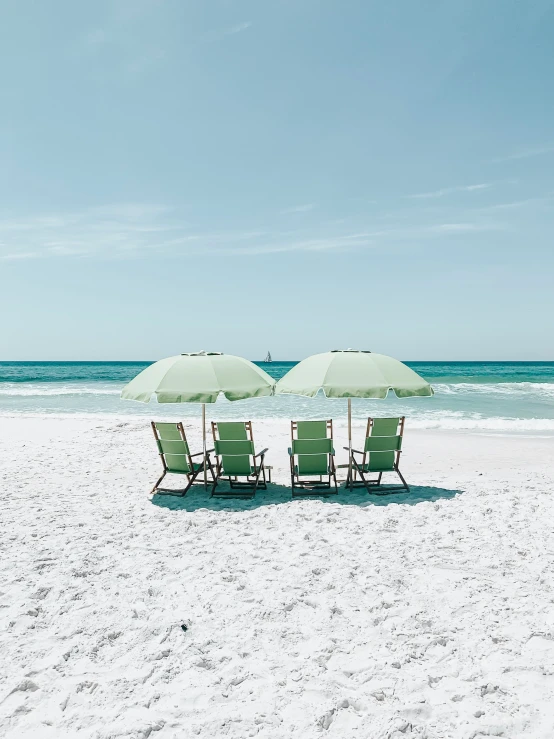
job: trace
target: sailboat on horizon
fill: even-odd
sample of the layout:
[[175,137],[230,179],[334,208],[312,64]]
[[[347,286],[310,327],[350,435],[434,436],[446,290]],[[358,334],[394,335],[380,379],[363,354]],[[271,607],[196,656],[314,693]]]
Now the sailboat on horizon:
[[268,351],[267,355],[264,361],[266,363],[270,363],[273,361],[271,355],[272,354]]

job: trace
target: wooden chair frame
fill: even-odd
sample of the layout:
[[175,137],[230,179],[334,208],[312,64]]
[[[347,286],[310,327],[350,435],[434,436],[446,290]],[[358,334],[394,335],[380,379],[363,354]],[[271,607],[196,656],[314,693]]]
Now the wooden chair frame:
[[[401,448],[395,451],[396,457],[392,470],[376,471],[377,479],[369,479],[365,476],[373,473],[364,470],[366,463],[370,456],[371,452],[362,451],[351,449],[351,465],[352,475],[349,471],[345,486],[351,490],[354,488],[365,487],[370,494],[385,495],[401,490],[408,493],[410,489],[399,469],[399,463],[402,450]],[[382,485],[381,481],[384,472],[396,472],[402,482],[402,485]],[[364,442],[365,448],[365,441],[371,434],[375,419],[370,417],[368,420]],[[405,421],[405,417],[403,415],[399,420],[398,436],[403,437]],[[354,455],[362,455],[361,465]],[[358,474],[362,478],[358,481],[355,479]],[[343,447],[348,451],[349,447]]]
[[[334,449],[330,454],[328,479],[326,483],[323,479],[324,475],[319,475],[319,480],[303,480],[295,473],[294,457],[296,456],[292,453],[293,445],[288,450],[289,454],[292,492],[293,497],[330,495],[338,493],[338,487],[336,477],[336,468],[334,460]],[[291,421],[291,440],[294,441],[298,439],[298,421]],[[327,439],[333,440],[333,430],[332,419],[325,421],[326,425]]]
[[[265,461],[265,453],[269,450],[265,448],[260,453],[252,454],[255,473],[251,475],[245,475],[246,481],[239,481],[237,476],[224,475],[223,470],[223,461],[216,452],[216,469],[213,481],[211,497],[234,498],[250,498],[254,497],[258,489],[266,490],[267,486]],[[254,440],[251,420],[244,422],[247,438],[252,444],[254,449]],[[232,492],[217,491],[217,485],[220,479],[227,479]],[[212,421],[211,424],[214,442],[219,441],[218,423]],[[269,473],[269,482],[271,482],[271,470]],[[255,463],[259,457],[259,464]]]
[[[190,450],[182,422],[179,422],[175,424],[183,441],[189,450],[187,455],[191,473],[169,470],[163,452],[159,451],[159,455],[164,469],[163,473],[150,492],[150,494],[171,495],[182,497],[186,494],[199,475],[204,472],[204,466],[207,465],[206,469],[209,470],[213,481],[214,477],[214,473],[210,457],[210,453],[214,450],[208,450],[206,454],[206,461],[201,464],[199,468],[195,471],[193,457],[203,456],[204,452],[199,452],[194,454],[190,454]],[[160,488],[159,485],[168,473],[186,475],[188,483],[184,489],[172,489]],[[151,424],[155,438],[159,446],[161,440],[155,423],[153,420]]]

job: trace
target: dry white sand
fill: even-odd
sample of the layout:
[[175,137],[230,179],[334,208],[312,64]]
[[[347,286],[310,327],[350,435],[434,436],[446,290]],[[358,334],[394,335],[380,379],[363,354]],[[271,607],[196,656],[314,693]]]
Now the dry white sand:
[[[291,501],[288,485],[288,425],[279,421],[255,424],[257,447],[267,446],[278,484],[249,502],[212,500],[199,487],[183,499],[147,495],[160,470],[151,431],[143,421],[5,418],[0,419],[1,556],[0,563],[0,734],[7,739],[243,737],[332,737],[473,739],[488,736],[549,739],[554,735],[554,467],[554,440],[406,431],[403,469],[413,487],[411,495],[375,499],[362,492],[324,499]],[[344,428],[336,428],[337,450],[345,443]],[[193,447],[199,436],[188,423]]]

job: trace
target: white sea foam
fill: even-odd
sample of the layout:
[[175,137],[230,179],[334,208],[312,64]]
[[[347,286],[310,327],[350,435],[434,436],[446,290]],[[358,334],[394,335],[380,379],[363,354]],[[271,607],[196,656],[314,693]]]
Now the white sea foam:
[[[419,416],[413,413],[407,416],[407,429],[476,432],[528,434],[539,433],[549,436],[554,435],[554,419],[538,418],[478,417],[454,413],[441,415],[427,415]],[[144,421],[145,417],[163,420],[187,419],[188,422],[199,422],[200,416],[197,406],[173,406],[169,409],[152,404],[140,412],[124,412],[120,409],[118,413],[76,411],[70,415],[76,420],[86,420],[90,422],[111,422],[118,421],[124,424],[130,421]],[[0,418],[14,420],[23,417],[38,419],[67,419],[68,414],[61,412],[38,412],[34,409],[14,412],[0,412]],[[243,417],[247,416],[262,424],[282,421],[283,417],[272,415],[256,417],[251,414],[237,414]],[[326,414],[333,416],[335,427],[339,427],[341,423],[346,424],[346,415],[339,417],[335,414]],[[365,421],[358,417],[353,417],[353,426],[365,425]],[[212,411],[210,418],[217,419],[221,414]],[[383,416],[383,413],[376,413],[375,416]]]
[[[432,398],[397,399],[392,395],[386,400],[375,401],[355,399],[353,403],[353,417],[359,421],[370,415],[407,415],[411,428],[514,433],[554,433],[554,383],[439,383],[434,385],[436,393]],[[149,405],[119,401],[122,384],[118,382],[17,382],[0,383],[0,413],[12,413],[37,416],[63,414],[97,416],[104,414],[108,416],[172,418],[197,418],[199,411],[197,404],[159,405],[153,400]],[[346,403],[343,399],[307,398],[296,396],[279,396],[235,403],[222,399],[214,406],[209,406],[209,416],[216,420],[248,417],[254,420],[327,417],[337,419],[343,418],[346,413]]]
[[554,419],[542,418],[517,418],[495,417],[473,417],[454,414],[446,414],[441,417],[423,417],[411,416],[408,423],[412,428],[427,429],[461,430],[474,431],[521,432],[554,432]]
[[442,383],[437,383],[433,384],[433,388],[438,395],[445,394],[451,395],[462,394],[507,395],[530,395],[554,397],[554,383],[541,383],[525,382],[515,383],[512,382],[508,383],[454,383],[450,384]]
[[[44,383],[7,383],[0,383],[0,395],[27,396],[84,395],[120,395],[123,386],[118,383],[86,383],[82,384]],[[554,397],[554,383],[512,382],[505,383],[434,383],[433,388],[436,395],[464,395],[468,394],[495,395],[530,395]]]
[[94,383],[82,384],[40,383],[0,383],[0,396],[50,397],[54,396],[73,395],[120,395],[121,391],[121,385]]

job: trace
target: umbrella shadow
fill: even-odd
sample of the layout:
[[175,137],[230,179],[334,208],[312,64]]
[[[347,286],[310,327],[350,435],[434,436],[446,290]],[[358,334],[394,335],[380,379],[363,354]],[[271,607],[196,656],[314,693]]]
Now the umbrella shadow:
[[451,499],[465,491],[428,486],[411,486],[410,491],[383,495],[371,495],[363,488],[351,490],[339,486],[338,494],[326,495],[292,497],[290,487],[278,484],[268,483],[267,490],[258,490],[254,498],[247,499],[227,498],[211,498],[209,486],[206,491],[202,485],[194,485],[184,497],[156,494],[151,498],[152,505],[171,510],[193,512],[200,509],[216,511],[247,511],[266,506],[289,504],[314,499],[324,503],[363,507],[373,506],[404,505],[416,505],[420,503]]

